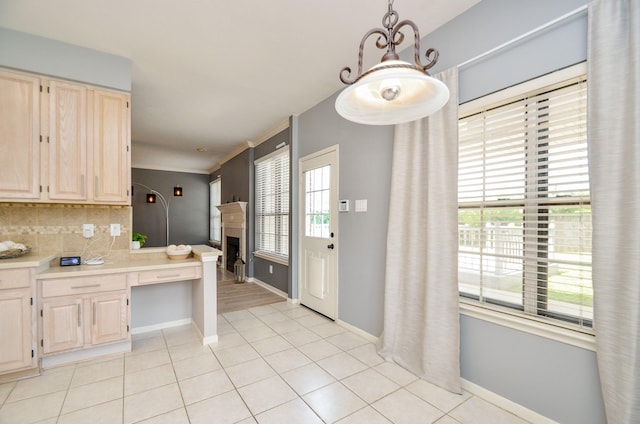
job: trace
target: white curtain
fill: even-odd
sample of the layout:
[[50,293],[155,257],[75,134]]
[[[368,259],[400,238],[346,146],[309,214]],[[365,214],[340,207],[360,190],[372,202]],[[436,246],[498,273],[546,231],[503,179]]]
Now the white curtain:
[[380,342],[379,352],[386,360],[395,362],[426,380],[455,393],[460,393],[458,280],[457,257],[457,238],[458,80],[457,67],[434,76],[447,84],[452,96],[444,108],[429,117],[409,123],[396,125],[394,138],[385,281],[384,327]]
[[593,230],[594,327],[596,334],[596,350],[607,419],[609,423],[621,424],[640,423],[640,0],[596,0],[589,5],[588,100],[588,131]]

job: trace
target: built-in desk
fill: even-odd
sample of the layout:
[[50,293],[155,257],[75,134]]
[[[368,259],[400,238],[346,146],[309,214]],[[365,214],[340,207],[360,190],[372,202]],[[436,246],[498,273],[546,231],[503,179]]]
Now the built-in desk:
[[[39,318],[39,334],[43,368],[102,355],[131,350],[131,310],[136,308],[136,302],[130,302],[132,289],[174,282],[191,282],[191,323],[199,333],[203,344],[209,344],[217,341],[217,299],[216,266],[218,257],[223,252],[205,245],[192,246],[194,254],[192,258],[181,260],[171,260],[164,253],[164,249],[147,249],[131,254],[127,259],[101,265],[85,265],[68,267],[52,266],[36,274],[39,308],[48,319]],[[77,321],[69,325],[70,317]],[[53,337],[54,333],[62,337]]]

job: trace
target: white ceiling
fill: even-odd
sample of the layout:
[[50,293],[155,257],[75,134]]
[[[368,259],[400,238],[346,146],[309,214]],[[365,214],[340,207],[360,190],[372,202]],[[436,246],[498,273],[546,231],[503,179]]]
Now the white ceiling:
[[[202,172],[213,169],[233,152],[249,142],[259,141],[284,124],[289,116],[302,113],[343,87],[337,75],[342,67],[349,66],[356,71],[358,47],[362,37],[370,28],[382,26],[382,17],[387,10],[387,0],[239,0],[223,2],[215,0],[0,0],[0,27],[21,31],[129,58],[132,62],[132,134],[134,166]],[[414,20],[423,36],[477,3],[480,0],[396,0],[394,7],[400,18]],[[372,49],[365,52],[365,69],[378,62],[383,52]],[[409,33],[400,48],[404,49],[413,38]],[[195,152],[198,147],[207,148],[205,153]]]

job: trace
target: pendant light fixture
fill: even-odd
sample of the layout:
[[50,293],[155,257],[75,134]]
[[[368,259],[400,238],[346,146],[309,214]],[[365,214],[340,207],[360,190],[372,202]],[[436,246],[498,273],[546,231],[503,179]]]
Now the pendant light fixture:
[[[393,8],[393,0],[388,0],[388,11],[382,19],[384,28],[375,28],[368,31],[360,42],[358,62],[358,74],[351,80],[351,67],[344,67],[340,73],[340,80],[348,86],[339,95],[335,104],[336,111],[345,119],[358,123],[372,125],[389,125],[412,121],[430,115],[444,106],[449,98],[449,91],[445,84],[429,75],[427,71],[436,64],[438,57],[438,50],[431,48],[425,52],[426,65],[422,63],[420,57],[420,38],[419,31],[415,23],[409,20],[399,21],[399,15]],[[380,62],[365,72],[362,71],[364,46],[367,39],[374,34],[379,35],[375,45],[379,49],[387,49]],[[399,60],[395,47],[403,42],[405,36],[400,30],[407,26],[412,28],[414,35],[414,64]]]

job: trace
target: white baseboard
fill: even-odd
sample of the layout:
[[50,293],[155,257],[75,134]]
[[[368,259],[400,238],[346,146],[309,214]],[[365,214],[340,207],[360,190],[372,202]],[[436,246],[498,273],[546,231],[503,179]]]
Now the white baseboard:
[[175,327],[186,325],[191,325],[192,327],[197,333],[202,341],[203,345],[206,345],[218,342],[218,335],[204,337],[195,322],[190,318],[180,320],[170,321],[149,326],[139,327],[132,329],[132,334],[141,334],[154,331]]
[[[483,387],[464,379],[461,379],[463,389],[474,395],[491,403],[524,419],[533,424],[558,424],[557,422],[519,404],[501,396]],[[377,344],[379,338],[370,334],[359,328],[338,319],[336,323],[341,326],[373,343]]]
[[360,336],[373,343],[377,344],[378,338],[379,337],[374,336],[371,334],[359,328],[338,319],[334,322],[339,325]]
[[252,277],[248,277],[245,282],[252,283],[258,285],[275,294],[284,298],[284,299],[288,299],[288,295],[287,293],[272,286],[256,278]]
[[212,336],[206,337],[202,334],[199,328],[193,320],[191,320],[191,324],[193,329],[196,331],[199,336],[199,337],[202,342],[203,346],[214,343],[218,342],[218,335],[216,334]]
[[108,357],[109,355],[118,354],[131,351],[131,340],[126,340],[128,341],[119,342],[106,345],[53,355],[54,356],[43,357],[41,360],[41,367],[44,369],[51,368],[71,363],[80,362],[94,359],[100,357]]
[[535,424],[558,424],[557,422],[550,419],[517,403],[503,397],[483,387],[464,379],[461,379],[462,384],[462,388],[472,394],[493,404],[520,417],[529,422]]
[[182,326],[191,324],[192,320],[191,318],[187,318],[178,320],[165,322],[147,326],[137,327],[131,329],[131,334],[133,335],[145,333],[160,330],[167,328]]
[[220,340],[219,339],[218,335],[214,335],[216,336],[202,337],[201,336],[203,346],[211,344],[216,343]]

